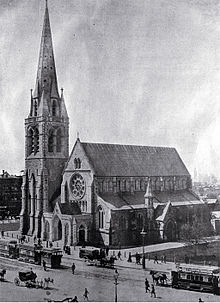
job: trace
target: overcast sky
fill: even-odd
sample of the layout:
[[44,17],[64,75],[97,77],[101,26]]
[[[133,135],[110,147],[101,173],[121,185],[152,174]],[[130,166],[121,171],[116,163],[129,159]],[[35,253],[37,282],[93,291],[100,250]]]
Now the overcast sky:
[[[76,0],[48,0],[59,88],[63,87],[66,104],[70,120],[70,152],[76,139],[76,133],[79,132],[81,141],[162,146],[172,146],[176,148],[191,173],[196,169],[200,172],[213,173],[220,176],[220,26],[220,0]],[[0,153],[0,169],[5,169],[12,173],[19,173],[24,167],[24,119],[28,116],[30,105],[30,89],[34,87],[36,76],[40,42],[45,5],[45,0],[0,0],[0,116],[1,130]]]

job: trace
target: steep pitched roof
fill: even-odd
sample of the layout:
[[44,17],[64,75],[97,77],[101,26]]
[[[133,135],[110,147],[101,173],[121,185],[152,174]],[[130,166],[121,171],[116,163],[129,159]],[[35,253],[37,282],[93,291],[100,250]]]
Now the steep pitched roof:
[[57,80],[55,64],[53,48],[52,37],[49,16],[48,7],[46,2],[43,27],[40,48],[40,52],[38,65],[37,74],[36,84],[33,97],[36,98],[36,97],[40,98],[43,91],[44,90],[46,94],[50,94],[52,89],[52,97],[60,98],[59,96],[57,84]]
[[[159,217],[162,213],[164,208],[169,201],[176,206],[185,204],[190,206],[192,203],[203,204],[205,203],[197,199],[190,191],[186,190],[181,190],[174,192],[166,191],[161,195],[157,192],[152,193],[154,203],[154,207],[158,208],[157,214]],[[135,208],[139,205],[144,205],[144,197],[145,191],[139,191],[132,193],[127,192],[115,193],[100,193],[98,194],[102,199],[110,204],[115,208],[121,209],[125,207],[129,207],[130,209]]]
[[188,171],[175,148],[165,147],[140,146],[130,145],[106,144],[81,142],[82,145],[90,161],[94,168],[96,175],[101,176],[166,176],[189,175]]

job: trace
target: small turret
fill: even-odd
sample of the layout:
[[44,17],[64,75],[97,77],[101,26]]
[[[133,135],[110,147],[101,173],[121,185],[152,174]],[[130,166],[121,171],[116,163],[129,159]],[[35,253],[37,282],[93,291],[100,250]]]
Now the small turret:
[[145,195],[144,196],[145,200],[145,204],[147,207],[148,208],[153,208],[153,196],[151,186],[151,182],[149,178],[148,182]]

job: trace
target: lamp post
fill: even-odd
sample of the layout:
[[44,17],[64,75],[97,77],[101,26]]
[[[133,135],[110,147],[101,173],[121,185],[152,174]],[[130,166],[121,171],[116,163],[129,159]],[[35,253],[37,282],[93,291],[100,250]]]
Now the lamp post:
[[147,232],[144,231],[144,228],[143,228],[140,234],[141,234],[143,242],[143,251],[142,255],[143,253],[142,260],[142,267],[144,270],[146,266],[145,265],[145,250],[144,247],[145,243],[144,239],[145,241],[145,237],[147,233]]
[[115,291],[115,302],[117,302],[117,285],[119,284],[118,281],[119,274],[116,268],[114,276]]

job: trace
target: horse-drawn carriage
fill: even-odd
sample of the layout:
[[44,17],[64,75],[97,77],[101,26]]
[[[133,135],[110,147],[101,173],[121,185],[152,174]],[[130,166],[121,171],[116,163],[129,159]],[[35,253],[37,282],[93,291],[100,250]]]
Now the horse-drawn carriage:
[[37,280],[37,274],[35,273],[31,270],[32,271],[19,272],[18,275],[14,280],[15,285],[20,286],[22,286],[22,284],[27,287],[38,288],[42,288],[47,289],[49,284],[55,282],[50,277],[39,280]]
[[155,271],[151,270],[150,273],[151,277],[152,275],[153,283],[155,283],[157,285],[163,286],[167,286],[169,285],[170,287],[170,283],[167,282],[172,280],[168,278],[167,273],[159,271]]
[[32,271],[28,271],[24,272],[19,272],[18,274],[18,278],[17,276],[14,280],[15,285],[18,286],[22,285],[22,283],[27,287],[36,287],[37,283],[36,282],[37,274]]
[[85,261],[88,262],[89,265],[93,265],[103,267],[114,268],[114,263],[116,259],[114,256],[106,256],[104,250],[100,249],[80,249],[79,256],[80,258],[84,258]]

